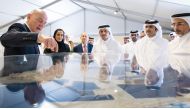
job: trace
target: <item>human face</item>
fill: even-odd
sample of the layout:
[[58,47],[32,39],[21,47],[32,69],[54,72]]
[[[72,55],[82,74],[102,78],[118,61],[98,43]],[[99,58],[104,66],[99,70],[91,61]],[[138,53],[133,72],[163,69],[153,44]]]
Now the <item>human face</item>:
[[108,30],[105,28],[101,28],[99,31],[100,36],[102,39],[102,40],[106,41],[108,38],[110,34]]
[[81,41],[83,44],[87,44],[88,40],[88,36],[87,33],[83,32],[85,33],[82,33],[81,38],[80,36]]
[[43,11],[35,11],[27,15],[27,23],[32,33],[33,32],[40,32],[44,27],[47,21],[47,16],[45,12]]
[[89,43],[93,45],[94,41],[94,39],[89,39]]
[[155,26],[150,24],[146,24],[145,27],[145,32],[149,38],[151,38],[155,36],[157,31],[158,31],[156,27]]
[[133,42],[136,42],[137,40],[138,34],[136,33],[131,33],[131,36],[130,36]]
[[61,42],[63,39],[64,34],[63,31],[57,31],[56,35],[55,36],[56,41]]
[[127,44],[129,41],[129,37],[124,37],[124,44]]
[[181,37],[190,31],[190,27],[187,22],[183,19],[179,18],[173,18],[171,22],[172,22],[171,25],[171,26],[174,30],[176,34],[180,37]]

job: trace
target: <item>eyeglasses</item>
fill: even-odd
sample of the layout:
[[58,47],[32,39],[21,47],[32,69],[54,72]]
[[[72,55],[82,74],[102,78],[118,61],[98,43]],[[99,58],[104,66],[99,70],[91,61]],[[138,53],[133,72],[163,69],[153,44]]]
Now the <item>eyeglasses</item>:
[[181,23],[173,23],[172,22],[171,27],[180,26],[184,26],[188,24],[184,22],[179,22]]

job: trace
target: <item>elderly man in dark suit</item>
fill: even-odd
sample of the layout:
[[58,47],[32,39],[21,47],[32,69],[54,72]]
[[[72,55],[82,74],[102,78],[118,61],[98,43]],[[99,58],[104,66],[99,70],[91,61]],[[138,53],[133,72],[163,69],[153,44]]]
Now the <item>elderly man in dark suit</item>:
[[38,44],[43,42],[46,48],[50,48],[54,51],[58,50],[58,47],[56,41],[51,37],[49,37],[39,33],[44,27],[46,23],[47,19],[47,15],[46,14],[43,10],[39,9],[35,9],[27,15],[27,20],[25,24],[16,23],[10,26],[7,32],[6,33],[2,35],[0,39],[2,44],[5,48],[4,55],[15,55],[34,54],[39,54],[39,51]]
[[38,56],[36,55],[27,55],[30,54],[37,54],[41,53],[39,51],[38,44],[43,43],[46,48],[50,48],[53,51],[58,51],[58,46],[56,42],[53,37],[49,37],[42,34],[40,34],[40,32],[44,27],[46,23],[47,19],[47,15],[46,14],[43,10],[39,9],[35,9],[27,15],[27,18],[25,23],[24,24],[16,23],[10,26],[7,32],[2,35],[0,39],[2,44],[5,48],[4,52],[4,56],[12,55],[16,55],[17,56],[5,57],[4,60],[4,65],[3,72],[3,76],[7,76],[11,73],[20,73],[29,70],[35,70],[37,66],[38,60]]
[[91,53],[93,46],[92,44],[88,43],[89,37],[86,32],[83,32],[80,38],[81,39],[81,43],[78,45],[74,47],[73,51],[79,53]]

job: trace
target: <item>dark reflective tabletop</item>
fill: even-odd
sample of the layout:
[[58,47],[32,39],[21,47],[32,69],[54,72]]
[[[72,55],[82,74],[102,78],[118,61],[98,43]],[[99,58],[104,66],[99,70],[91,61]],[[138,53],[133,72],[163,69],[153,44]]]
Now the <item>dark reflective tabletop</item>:
[[104,58],[105,54],[94,54],[56,53],[58,54],[34,55],[14,56],[0,57],[1,62],[0,66],[1,70],[0,77],[0,107],[10,107],[8,108],[17,107],[17,108],[24,107],[190,107],[190,67],[188,63],[190,60],[190,55],[186,54],[177,54],[170,57],[170,64],[164,70],[164,77],[162,87],[146,86],[144,82],[145,75],[138,70],[132,72],[130,66],[130,61],[124,59],[117,54],[110,54]]

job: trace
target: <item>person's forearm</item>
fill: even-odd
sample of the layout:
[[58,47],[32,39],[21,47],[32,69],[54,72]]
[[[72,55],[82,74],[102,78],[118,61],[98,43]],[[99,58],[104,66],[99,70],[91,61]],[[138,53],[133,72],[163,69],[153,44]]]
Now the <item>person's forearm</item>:
[[16,47],[29,46],[35,44],[37,44],[37,41],[38,33],[20,32],[8,32],[4,34],[3,34],[0,39],[3,46],[12,47]]

